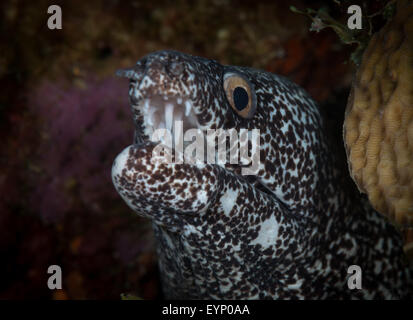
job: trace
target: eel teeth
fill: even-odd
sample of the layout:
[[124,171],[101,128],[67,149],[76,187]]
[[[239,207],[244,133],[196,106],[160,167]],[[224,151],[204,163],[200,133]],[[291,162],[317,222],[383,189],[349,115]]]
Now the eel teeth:
[[150,105],[149,107],[149,101],[147,98],[144,103],[144,109],[147,113],[149,110]]
[[166,127],[168,130],[172,130],[173,122],[173,116],[174,108],[173,104],[169,103],[167,103],[165,107],[165,117]]
[[155,120],[154,117],[155,113],[157,110],[153,107],[154,108],[150,108],[148,112],[147,110],[148,116],[147,121],[150,126],[154,126],[155,122],[153,121]]
[[188,117],[191,111],[192,105],[190,101],[188,100],[186,100],[185,103],[185,116]]
[[143,117],[144,130],[144,134],[150,137],[158,129],[167,129],[172,135],[174,141],[175,135],[177,135],[178,139],[183,138],[182,133],[179,132],[175,133],[176,130],[180,130],[180,126],[179,121],[182,121],[182,130],[184,131],[193,128],[197,128],[199,125],[197,118],[194,112],[193,102],[186,98],[161,95],[157,95],[144,99],[138,108]]

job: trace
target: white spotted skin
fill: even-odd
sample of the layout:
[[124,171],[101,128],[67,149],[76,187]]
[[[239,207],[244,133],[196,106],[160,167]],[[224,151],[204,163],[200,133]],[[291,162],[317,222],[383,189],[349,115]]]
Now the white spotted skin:
[[278,238],[278,234],[279,226],[277,221],[274,216],[270,216],[269,218],[261,223],[261,227],[259,232],[257,238],[252,241],[251,244],[253,245],[258,244],[260,245],[265,249],[271,246],[275,243]]
[[[412,286],[411,275],[403,253],[401,235],[357,193],[345,188],[342,182],[348,173],[339,171],[327,141],[318,107],[305,91],[285,78],[259,70],[244,67],[224,66],[215,61],[172,51],[159,51],[142,58],[132,69],[122,73],[130,79],[130,102],[136,128],[134,144],[121,153],[115,161],[112,172],[114,185],[121,196],[136,213],[153,221],[163,289],[166,298],[221,299],[397,299],[410,297]],[[256,176],[241,176],[241,165],[195,164],[163,164],[150,162],[154,145],[145,134],[145,124],[141,106],[144,100],[158,95],[190,100],[200,129],[260,129],[260,166]],[[223,76],[226,72],[239,73],[250,82],[257,97],[256,114],[250,119],[243,119],[235,113],[227,101],[223,85]],[[349,290],[347,284],[349,265],[359,265],[363,272],[363,290]]]
[[225,193],[221,198],[221,203],[223,210],[223,211],[226,216],[230,216],[231,215],[231,211],[233,210],[235,206],[235,202],[238,197],[238,190],[228,189]]

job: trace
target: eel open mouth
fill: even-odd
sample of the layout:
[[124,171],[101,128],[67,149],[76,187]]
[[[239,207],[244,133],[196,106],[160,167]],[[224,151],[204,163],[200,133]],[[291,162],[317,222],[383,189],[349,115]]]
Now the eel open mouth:
[[[138,106],[134,106],[140,113],[143,117],[143,123],[144,135],[149,137],[149,140],[153,141],[154,133],[157,129],[166,129],[170,131],[174,139],[175,135],[175,129],[177,128],[176,121],[182,121],[182,135],[186,130],[199,128],[199,124],[195,115],[192,101],[190,99],[165,95],[156,95],[152,97],[146,97],[141,100]],[[178,137],[181,133],[181,132],[177,132]]]
[[[195,110],[194,104],[191,99],[186,97],[164,92],[158,88],[156,94],[141,92],[141,98],[132,102],[132,110],[136,117],[135,118],[142,130],[138,133],[142,142],[149,141],[155,143],[161,143],[171,148],[184,154],[186,158],[207,163],[212,159],[214,159],[213,163],[230,170],[239,175],[242,168],[251,166],[251,157],[248,162],[242,162],[246,159],[241,159],[236,163],[230,163],[230,150],[235,147],[238,148],[238,140],[232,144],[230,137],[220,133],[211,135],[207,134],[208,128],[199,123]],[[187,146],[199,141],[193,139],[191,134],[189,142],[186,134],[189,129],[195,129],[198,136],[194,139],[202,139],[202,144],[203,152],[198,155],[199,148],[192,149],[192,152],[187,153]],[[247,180],[256,185],[260,184],[258,178],[250,176]],[[219,154],[219,144],[224,142],[225,146],[224,155]],[[165,140],[165,131],[156,131],[160,129],[165,129],[170,135],[171,141]],[[264,185],[259,187],[268,192]]]

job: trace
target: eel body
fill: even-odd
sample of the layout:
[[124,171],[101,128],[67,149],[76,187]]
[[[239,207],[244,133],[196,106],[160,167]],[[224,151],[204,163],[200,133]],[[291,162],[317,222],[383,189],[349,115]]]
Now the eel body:
[[[132,69],[120,70],[117,74],[130,79],[129,96],[135,127],[134,143],[122,151],[115,160],[112,169],[112,178],[117,191],[134,212],[153,221],[162,284],[165,298],[216,299],[373,299],[378,298],[397,299],[411,297],[411,274],[402,249],[402,239],[397,230],[356,193],[348,192],[341,182],[347,173],[339,170],[326,138],[320,113],[316,104],[304,90],[284,77],[252,68],[221,65],[216,61],[172,51],[160,51],[144,56]],[[173,120],[182,120],[184,129],[195,128],[202,130],[213,129],[259,130],[258,165],[254,174],[245,175],[241,172],[246,165],[183,161],[159,162],[164,154],[154,154],[157,144],[152,137],[153,131],[171,121],[165,113],[173,114]],[[354,265],[359,266],[361,271],[361,289],[349,289],[349,268]],[[240,110],[246,107],[250,108],[248,114]],[[226,86],[228,77],[233,81]]]

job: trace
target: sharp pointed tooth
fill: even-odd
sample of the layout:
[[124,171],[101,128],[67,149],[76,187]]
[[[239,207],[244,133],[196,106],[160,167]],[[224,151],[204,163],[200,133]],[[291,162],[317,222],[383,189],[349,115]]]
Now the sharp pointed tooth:
[[144,110],[147,111],[149,110],[149,99],[146,99],[144,103]]
[[174,129],[175,129],[174,135],[175,141],[175,149],[178,149],[178,151],[184,151],[182,150],[181,149],[182,143],[181,139],[182,139],[183,128],[183,124],[181,120],[177,120],[179,121],[175,121]]
[[147,123],[151,126],[155,125],[154,124],[153,117],[153,113],[149,115],[147,121]]
[[[153,126],[154,124],[155,112],[156,114],[157,109],[154,107],[149,107],[149,103],[148,105],[147,116],[147,121],[149,125]],[[146,106],[145,107],[146,109]]]
[[182,104],[182,98],[177,98],[177,102],[178,104]]
[[165,107],[165,116],[166,128],[171,131],[173,122],[173,117],[174,105],[170,103],[167,103]]
[[185,116],[189,116],[192,106],[191,102],[187,100],[186,102],[185,100]]

